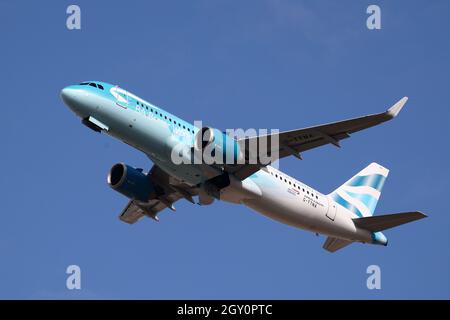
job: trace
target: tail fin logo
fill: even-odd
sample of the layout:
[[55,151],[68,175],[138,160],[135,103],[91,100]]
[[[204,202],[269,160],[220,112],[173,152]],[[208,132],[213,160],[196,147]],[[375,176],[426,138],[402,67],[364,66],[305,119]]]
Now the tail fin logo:
[[371,216],[373,215],[389,170],[375,163],[372,163],[329,195],[333,198],[333,200],[359,217]]
[[363,186],[367,186],[372,188],[380,192],[383,186],[386,179],[386,176],[384,176],[380,174],[371,174],[373,175],[361,176],[357,176],[347,183],[348,186],[356,186],[354,187]]

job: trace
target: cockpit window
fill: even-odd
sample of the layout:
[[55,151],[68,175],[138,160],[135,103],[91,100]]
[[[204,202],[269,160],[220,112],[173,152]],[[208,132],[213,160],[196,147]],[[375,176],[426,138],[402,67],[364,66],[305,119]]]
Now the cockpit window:
[[87,85],[91,86],[95,88],[97,88],[101,90],[104,90],[104,87],[100,84],[95,83],[91,82],[83,82],[78,85]]

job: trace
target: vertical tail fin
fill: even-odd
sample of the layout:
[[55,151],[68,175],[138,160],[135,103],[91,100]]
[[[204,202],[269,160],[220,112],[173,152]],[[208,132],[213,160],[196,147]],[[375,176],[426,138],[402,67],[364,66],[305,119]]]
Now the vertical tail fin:
[[333,200],[359,217],[367,217],[373,215],[378,201],[380,197],[382,188],[389,172],[389,170],[376,163],[372,163],[365,168],[334,191],[329,195]]

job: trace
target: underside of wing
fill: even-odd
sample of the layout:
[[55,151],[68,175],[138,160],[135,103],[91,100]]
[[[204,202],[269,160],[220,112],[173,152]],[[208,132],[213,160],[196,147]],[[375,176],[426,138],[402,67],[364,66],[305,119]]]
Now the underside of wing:
[[132,224],[138,221],[146,215],[144,211],[132,200],[131,200],[123,210],[119,216],[119,219],[127,223]]
[[353,221],[357,227],[368,230],[372,232],[376,232],[386,230],[404,224],[425,218],[427,216],[421,212],[417,211],[413,212],[409,212],[381,215],[353,219]]
[[328,237],[324,243],[323,248],[328,251],[331,252],[335,252],[338,250],[343,248],[352,243],[352,241],[338,238],[330,237]]
[[156,198],[146,201],[130,200],[129,202],[119,216],[120,220],[130,224],[134,223],[146,216],[159,222],[158,214],[163,210],[167,208],[173,211],[175,211],[174,203],[183,197],[190,202],[195,203],[192,197],[198,194],[197,188],[189,186],[183,183],[177,181],[171,177],[158,166],[154,165],[149,173],[149,177],[154,184],[159,187],[160,192]]

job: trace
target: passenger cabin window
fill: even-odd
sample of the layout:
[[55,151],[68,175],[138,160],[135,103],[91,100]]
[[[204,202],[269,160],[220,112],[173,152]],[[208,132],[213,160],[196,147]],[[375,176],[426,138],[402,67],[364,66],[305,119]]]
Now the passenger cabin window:
[[99,84],[97,85],[99,89],[104,90],[104,87],[101,85]]
[[94,83],[89,83],[89,87],[90,86],[97,88],[96,84]]

